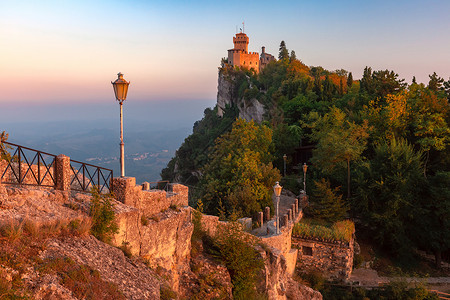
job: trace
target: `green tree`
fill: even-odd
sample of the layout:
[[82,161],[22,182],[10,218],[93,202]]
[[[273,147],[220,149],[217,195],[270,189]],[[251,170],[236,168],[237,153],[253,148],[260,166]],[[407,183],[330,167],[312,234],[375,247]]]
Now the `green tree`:
[[417,244],[426,249],[434,253],[436,266],[439,268],[441,267],[441,252],[450,250],[450,172],[438,172],[428,180],[427,191],[423,197],[418,197],[415,204],[416,210],[415,216],[417,231],[416,229]]
[[347,169],[347,198],[350,198],[351,192],[350,186],[351,178],[351,172],[350,165],[351,161],[358,160],[366,147],[368,135],[368,124],[366,120],[360,125],[350,121],[348,119],[344,112],[338,108],[332,107],[330,112],[319,118],[311,124],[312,128],[311,139],[317,143],[316,147],[313,151],[313,157],[312,161],[321,169],[324,174],[331,174],[336,167],[341,167],[345,165]]
[[393,140],[379,144],[374,150],[374,157],[367,163],[361,165],[358,180],[357,197],[352,204],[356,214],[362,221],[367,234],[372,237],[375,242],[397,256],[408,256],[411,252],[411,247],[413,246],[412,237],[417,230],[414,226],[414,201],[423,193],[423,176],[421,176],[421,153],[414,151],[413,147],[404,140]]
[[252,121],[248,122],[239,118],[233,125],[231,132],[225,134],[218,138],[208,164],[204,167],[201,185],[202,194],[201,198],[208,213],[219,214],[220,202],[228,216],[252,216],[267,206],[273,206],[271,198],[273,185],[280,177],[279,171],[272,166],[272,130],[264,125],[257,125]]
[[278,59],[281,60],[288,60],[289,58],[289,52],[284,41],[281,41],[279,49],[279,54]]
[[308,212],[315,218],[329,222],[334,222],[339,221],[344,219],[347,213],[348,208],[341,195],[338,194],[339,190],[339,187],[331,188],[329,181],[323,178],[318,181],[314,181],[314,187],[311,199],[311,203],[308,208]]
[[326,75],[322,85],[323,87],[322,96],[323,94],[323,100],[326,101],[331,102],[336,88],[332,81],[331,80],[328,75]]
[[[450,110],[448,105],[448,101],[443,95],[439,95],[420,85],[410,88],[408,103],[410,108],[409,117],[409,125],[414,143],[420,147],[422,151],[427,155],[424,164],[424,176],[426,177],[430,155],[431,151],[435,153],[434,158],[438,157],[437,152],[445,152],[450,142]],[[439,164],[438,160],[436,163]]]
[[353,84],[353,79],[352,72],[349,72],[347,79],[347,84],[348,88],[351,88]]
[[362,78],[360,80],[360,92],[362,93],[373,94],[375,90],[375,86],[373,82],[372,72],[372,68],[366,66],[364,70]]
[[435,72],[431,75],[429,75],[430,81],[429,79],[428,88],[431,90],[435,92],[437,92],[442,89],[442,86],[444,82],[444,79],[440,77]]
[[450,101],[450,78],[449,76],[449,80],[444,82],[443,84],[444,86],[444,90],[447,96],[448,101]]
[[295,62],[293,61],[297,60],[296,54],[294,50],[292,50],[289,58],[290,59],[290,63]]
[[401,91],[406,87],[406,83],[404,83],[404,79],[398,79],[399,75],[393,71],[385,70],[381,70],[379,71],[374,71],[372,75],[373,79],[374,87],[374,92],[376,97],[385,98],[389,94],[395,94]]

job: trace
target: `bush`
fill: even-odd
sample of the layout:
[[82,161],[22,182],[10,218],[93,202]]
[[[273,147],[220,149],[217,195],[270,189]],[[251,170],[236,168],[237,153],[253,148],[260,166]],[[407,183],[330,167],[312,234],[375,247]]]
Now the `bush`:
[[118,226],[115,221],[115,213],[113,209],[113,203],[111,202],[112,196],[111,194],[99,194],[98,188],[94,188],[92,192],[92,200],[89,214],[92,218],[92,222],[91,233],[100,240],[106,242],[110,242],[112,238],[112,235],[118,232]]
[[348,219],[343,221],[337,222],[332,225],[331,228],[323,225],[313,225],[305,223],[296,223],[293,230],[293,234],[302,238],[309,238],[322,240],[327,241],[341,241],[348,242],[351,240],[352,236],[355,231],[354,223]]
[[261,299],[265,295],[260,295],[257,290],[258,282],[258,277],[260,270],[264,267],[264,263],[261,257],[255,248],[255,242],[252,236],[242,233],[239,224],[235,223],[230,223],[230,225],[220,228],[216,239],[212,240],[213,244],[207,248],[211,250],[212,254],[221,259],[225,264],[230,274],[233,286],[233,295],[235,299]]

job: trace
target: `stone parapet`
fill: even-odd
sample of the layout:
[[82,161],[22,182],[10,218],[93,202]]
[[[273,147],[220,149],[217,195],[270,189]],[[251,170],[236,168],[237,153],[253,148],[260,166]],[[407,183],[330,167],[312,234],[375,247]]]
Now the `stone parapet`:
[[188,206],[188,187],[180,184],[169,184],[169,192],[157,189],[149,190],[145,183],[141,186],[136,186],[136,181],[134,177],[120,177],[113,179],[113,191],[117,200],[127,205],[137,208],[146,216],[151,216],[172,207],[181,207]]

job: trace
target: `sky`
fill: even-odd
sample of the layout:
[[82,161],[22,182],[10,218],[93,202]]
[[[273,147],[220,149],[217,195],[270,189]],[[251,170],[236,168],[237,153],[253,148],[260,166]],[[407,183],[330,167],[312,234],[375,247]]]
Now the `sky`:
[[[124,73],[124,78],[131,81],[127,101],[203,101],[213,107],[216,98],[218,68],[221,58],[227,56],[227,50],[233,47],[232,37],[242,26],[250,39],[249,50],[260,52],[262,46],[277,57],[280,41],[285,40],[288,50],[295,50],[297,57],[310,66],[321,66],[329,70],[344,69],[352,72],[355,79],[359,79],[366,65],[375,70],[392,69],[408,82],[415,76],[419,82],[428,82],[428,75],[435,72],[447,81],[450,77],[450,0],[418,1],[413,0],[333,1],[174,1],[130,0],[126,1],[60,0],[52,1],[0,0],[0,107],[31,104],[35,106],[57,104],[61,107],[67,104],[112,103],[114,98],[111,82],[115,80],[118,72]],[[184,112],[174,107],[175,114]]]

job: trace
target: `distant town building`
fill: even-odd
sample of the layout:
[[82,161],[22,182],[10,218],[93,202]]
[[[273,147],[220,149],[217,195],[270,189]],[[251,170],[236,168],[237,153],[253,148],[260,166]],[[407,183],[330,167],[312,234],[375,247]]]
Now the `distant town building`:
[[233,37],[234,48],[228,50],[228,64],[233,66],[244,67],[255,70],[256,73],[263,69],[270,61],[275,60],[274,56],[265,52],[265,47],[262,47],[261,59],[258,52],[248,52],[249,37],[245,33],[241,32],[237,33],[235,37]]

